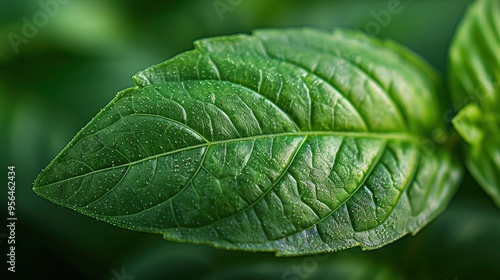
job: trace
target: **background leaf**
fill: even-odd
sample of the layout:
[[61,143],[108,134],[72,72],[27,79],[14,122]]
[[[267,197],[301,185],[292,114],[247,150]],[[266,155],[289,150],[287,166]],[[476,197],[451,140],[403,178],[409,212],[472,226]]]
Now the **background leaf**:
[[196,49],[136,74],[135,80],[139,87],[123,91],[91,121],[41,174],[35,184],[35,191],[53,202],[124,228],[163,234],[169,240],[208,244],[222,248],[256,251],[273,251],[280,255],[299,255],[340,250],[355,246],[370,249],[378,248],[408,233],[415,233],[445,208],[460,180],[460,169],[447,152],[439,148],[425,151],[425,136],[430,137],[430,131],[442,128],[435,121],[442,112],[442,87],[435,73],[411,53],[391,42],[382,42],[358,33],[339,31],[330,34],[309,29],[259,30],[254,36],[233,36],[196,41]]
[[456,110],[465,106],[453,121],[454,125],[458,132],[466,142],[465,155],[467,166],[470,171],[493,200],[500,206],[500,109],[500,55],[498,51],[500,47],[500,2],[493,0],[480,0],[470,7],[459,28],[450,51],[450,86],[452,91]]

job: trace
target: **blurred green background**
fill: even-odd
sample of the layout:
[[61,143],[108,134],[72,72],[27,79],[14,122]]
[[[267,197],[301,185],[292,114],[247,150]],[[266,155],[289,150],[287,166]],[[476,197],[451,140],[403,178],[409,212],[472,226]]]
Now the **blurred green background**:
[[[192,41],[205,37],[238,33],[248,33],[255,28],[305,26],[327,29],[338,27],[365,29],[369,24],[368,33],[398,41],[414,50],[444,74],[448,47],[458,22],[471,0],[424,1],[400,0],[402,12],[391,15],[390,21],[374,27],[375,13],[386,9],[390,0],[351,1],[245,0],[170,1],[134,0],[111,1],[95,0],[0,1],[0,177],[6,186],[8,165],[16,165],[17,194],[17,250],[16,277],[33,280],[42,276],[54,279],[104,279],[108,280],[177,279],[482,279],[500,279],[500,211],[467,174],[463,185],[445,212],[414,237],[407,236],[394,243],[375,251],[363,252],[358,248],[316,257],[277,258],[270,254],[256,254],[220,250],[209,247],[163,241],[161,236],[127,231],[86,217],[37,197],[30,188],[37,175],[88,121],[122,89],[133,86],[131,77],[135,72],[192,48]],[[7,191],[5,187],[0,195],[0,249],[3,259],[7,255],[6,230]],[[13,33],[22,36],[26,20],[38,23],[37,30],[28,30],[30,37],[12,44]],[[56,3],[52,14],[45,18],[39,14],[43,9],[40,3]],[[6,262],[2,261],[2,274],[7,268]]]

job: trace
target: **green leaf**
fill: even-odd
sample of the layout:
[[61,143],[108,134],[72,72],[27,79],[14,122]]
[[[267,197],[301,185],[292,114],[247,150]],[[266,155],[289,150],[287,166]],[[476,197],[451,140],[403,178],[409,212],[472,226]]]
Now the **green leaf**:
[[435,122],[443,115],[442,85],[437,75],[417,57],[392,42],[373,39],[359,33],[340,31],[329,33],[307,29],[257,31],[253,36],[240,35],[195,41],[195,49],[138,73],[134,78],[137,87],[123,91],[90,122],[37,178],[34,189],[40,195],[54,202],[100,220],[129,229],[163,234],[167,240],[207,244],[222,248],[255,251],[273,251],[280,255],[302,255],[360,246],[364,249],[378,248],[409,233],[415,233],[442,211],[454,193],[461,176],[461,170],[448,152],[437,146],[429,139],[432,132],[445,126]]
[[459,28],[453,42],[450,53],[450,87],[452,91],[455,107],[463,108],[453,121],[455,127],[467,144],[465,148],[466,163],[469,170],[484,189],[500,208],[500,86],[500,2],[496,0],[480,0],[471,6]]

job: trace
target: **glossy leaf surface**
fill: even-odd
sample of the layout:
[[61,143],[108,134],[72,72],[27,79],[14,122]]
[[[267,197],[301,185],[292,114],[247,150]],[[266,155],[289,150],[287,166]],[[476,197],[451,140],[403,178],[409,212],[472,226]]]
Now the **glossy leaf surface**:
[[240,35],[201,40],[195,43],[195,49],[138,73],[134,78],[137,86],[122,92],[93,119],[40,175],[35,184],[35,191],[49,200],[95,218],[129,229],[163,234],[167,240],[208,244],[216,247],[254,251],[273,251],[280,255],[302,255],[360,246],[364,249],[374,249],[391,242],[408,233],[415,233],[444,209],[454,192],[461,176],[460,169],[447,151],[435,146],[430,136],[435,129],[443,129],[443,123],[437,123],[444,111],[444,94],[439,77],[418,58],[403,48],[389,41],[381,41],[348,31],[323,32],[309,29],[260,30],[251,36]]

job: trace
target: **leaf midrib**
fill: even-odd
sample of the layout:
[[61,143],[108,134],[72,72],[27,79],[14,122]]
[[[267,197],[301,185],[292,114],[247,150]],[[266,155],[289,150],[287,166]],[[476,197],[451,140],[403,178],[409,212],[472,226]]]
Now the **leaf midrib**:
[[134,161],[101,169],[97,169],[93,171],[54,182],[50,183],[46,185],[38,186],[38,190],[44,188],[71,180],[101,172],[126,167],[157,158],[181,152],[204,147],[210,148],[210,146],[237,142],[242,141],[252,141],[260,139],[292,136],[301,137],[323,137],[327,136],[336,137],[342,137],[363,138],[380,139],[389,141],[394,140],[417,143],[421,142],[421,138],[405,133],[375,132],[350,132],[328,131],[299,131],[297,132],[291,132],[267,134],[214,141],[186,147],[150,156]]

